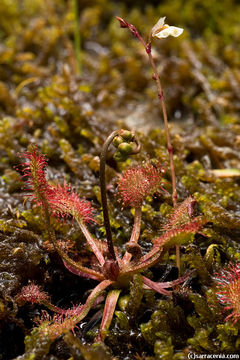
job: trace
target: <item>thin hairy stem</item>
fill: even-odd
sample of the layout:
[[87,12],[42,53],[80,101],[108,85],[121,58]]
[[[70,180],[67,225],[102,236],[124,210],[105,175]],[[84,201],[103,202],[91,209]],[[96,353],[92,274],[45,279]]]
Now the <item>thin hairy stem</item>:
[[[74,307],[71,311],[71,309],[63,309],[58,307],[54,305],[50,302],[46,300],[41,301],[42,306],[43,305],[51,311],[55,313],[57,313],[63,315],[71,315],[71,312],[74,314],[75,312],[76,314],[76,308],[78,308],[78,307]],[[80,311],[81,307],[81,305],[79,305],[79,311]]]
[[[163,114],[164,126],[167,139],[167,144],[169,157],[170,167],[172,182],[172,197],[173,207],[176,207],[177,203],[177,188],[175,170],[173,158],[173,149],[171,141],[168,123],[167,112],[163,93],[162,88],[160,77],[157,70],[155,63],[152,56],[151,51],[149,52],[147,51],[148,56],[152,67],[153,68],[154,76],[155,77],[158,91],[158,97],[161,104],[162,112]],[[176,261],[179,272],[179,274],[181,269],[180,260],[180,246],[176,244]]]
[[177,198],[176,179],[174,163],[173,158],[173,148],[171,143],[171,139],[169,130],[168,119],[167,115],[166,106],[163,93],[160,77],[158,73],[157,68],[151,53],[151,42],[147,45],[146,43],[139,33],[138,33],[137,37],[143,45],[149,58],[150,63],[152,67],[154,73],[154,77],[156,81],[158,93],[158,97],[160,102],[161,108],[163,115],[164,125],[167,141],[167,146],[169,155],[170,167],[172,182],[172,196],[173,206],[175,207],[177,203]]
[[154,72],[154,77],[156,78],[156,82],[158,91],[158,95],[161,105],[163,115],[165,131],[167,140],[167,144],[169,155],[170,166],[172,182],[172,196],[173,206],[175,207],[177,203],[177,197],[176,180],[174,163],[173,158],[173,148],[171,142],[170,134],[169,130],[167,114],[166,107],[163,94],[160,78],[155,65],[151,52],[149,54],[148,52],[149,59]]
[[[170,167],[172,183],[172,198],[173,206],[176,207],[177,203],[177,196],[176,179],[174,163],[173,156],[173,148],[171,142],[170,134],[169,129],[168,120],[165,102],[162,88],[161,83],[160,77],[157,70],[154,60],[151,53],[151,44],[145,47],[145,48],[149,58],[154,73],[154,77],[156,80],[157,88],[158,92],[158,96],[163,115],[164,122],[164,126],[167,140],[167,145],[169,156]],[[176,244],[176,263],[180,274],[180,246]]]
[[105,260],[100,250],[97,245],[97,244],[92,237],[92,236],[83,222],[79,221],[77,221],[79,226],[81,229],[88,243],[98,260],[101,266],[103,266],[105,262]]

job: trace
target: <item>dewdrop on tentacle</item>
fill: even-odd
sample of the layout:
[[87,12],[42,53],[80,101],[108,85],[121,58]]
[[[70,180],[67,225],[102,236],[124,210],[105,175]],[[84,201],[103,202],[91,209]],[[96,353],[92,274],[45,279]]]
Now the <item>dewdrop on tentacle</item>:
[[137,207],[141,206],[146,196],[154,193],[160,191],[158,190],[164,191],[163,187],[162,178],[165,171],[164,167],[159,165],[155,166],[151,163],[147,163],[141,166],[133,167],[125,171],[118,181],[119,193],[124,206]]
[[227,268],[223,269],[215,275],[215,280],[217,284],[217,290],[216,294],[220,303],[225,306],[224,311],[230,310],[231,312],[225,319],[225,321],[229,320],[234,323],[240,320],[240,264],[230,264]]

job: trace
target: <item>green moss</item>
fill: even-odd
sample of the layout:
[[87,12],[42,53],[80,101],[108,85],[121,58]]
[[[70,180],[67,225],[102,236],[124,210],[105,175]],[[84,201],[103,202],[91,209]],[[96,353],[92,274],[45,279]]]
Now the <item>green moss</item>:
[[198,275],[200,279],[202,284],[210,284],[211,282],[211,277],[207,267],[207,262],[204,261],[197,246],[192,245],[189,245],[186,250],[185,260],[189,265],[192,269],[196,269]]
[[230,323],[226,323],[224,324],[220,324],[217,326],[218,334],[218,339],[220,342],[220,347],[222,352],[232,352],[234,348],[236,352],[237,351],[238,351],[240,347],[239,340],[239,331],[238,327]]
[[[165,347],[163,347],[163,351],[166,347],[166,351],[170,351],[169,354],[171,354],[173,344],[181,344],[182,340],[180,333],[180,328],[183,333],[183,328],[186,335],[189,330],[188,324],[185,322],[183,310],[179,306],[175,306],[171,301],[167,300],[162,300],[158,302],[158,310],[154,311],[150,319],[147,323],[141,324],[141,332],[145,340],[150,344],[155,344],[156,348],[160,352],[159,345],[163,340],[165,343]],[[161,341],[158,343],[159,339]]]

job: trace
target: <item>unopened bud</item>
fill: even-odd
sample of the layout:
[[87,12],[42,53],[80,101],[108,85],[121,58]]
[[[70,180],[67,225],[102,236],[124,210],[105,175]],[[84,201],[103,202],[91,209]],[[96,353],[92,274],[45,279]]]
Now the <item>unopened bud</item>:
[[125,155],[129,155],[131,154],[133,150],[133,146],[130,144],[134,144],[135,143],[130,143],[125,142],[121,143],[118,147],[118,151],[119,150],[121,154]]
[[117,16],[116,15],[116,19],[119,21],[121,28],[127,28],[129,24],[123,19]]
[[123,154],[119,151],[118,150],[114,153],[113,157],[116,162],[122,162],[126,160],[127,158],[127,156]]
[[125,130],[121,130],[120,133],[121,137],[126,141],[128,142],[132,140],[134,135],[131,131]]
[[118,136],[114,137],[114,138],[112,142],[113,146],[114,145],[117,149],[119,145],[124,142],[124,140],[122,136]]

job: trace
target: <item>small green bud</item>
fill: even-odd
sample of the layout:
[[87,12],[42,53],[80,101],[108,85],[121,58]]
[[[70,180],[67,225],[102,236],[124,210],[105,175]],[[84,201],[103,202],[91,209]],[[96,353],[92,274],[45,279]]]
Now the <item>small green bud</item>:
[[114,145],[117,149],[119,145],[124,142],[124,138],[123,140],[122,136],[118,136],[114,137],[114,138],[112,142],[113,146]]
[[116,162],[122,162],[126,160],[127,158],[127,156],[123,154],[119,151],[118,150],[114,153],[113,157]]
[[132,140],[134,135],[133,134],[131,131],[125,130],[121,130],[120,133],[121,137],[126,141],[128,142]]
[[134,147],[130,144],[136,144],[134,143],[130,143],[125,142],[121,143],[118,147],[118,149],[121,153],[121,154],[125,155],[129,155],[132,154],[133,148]]

